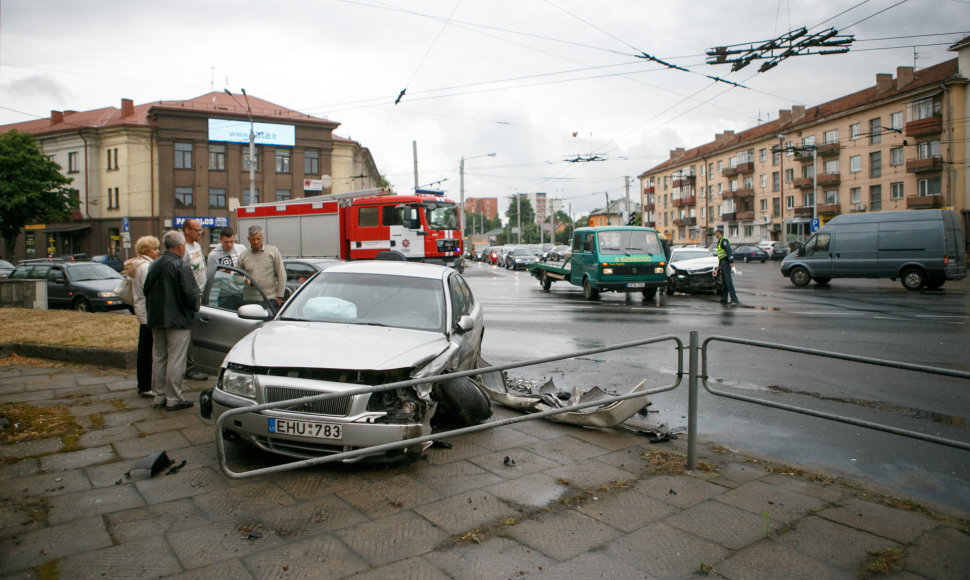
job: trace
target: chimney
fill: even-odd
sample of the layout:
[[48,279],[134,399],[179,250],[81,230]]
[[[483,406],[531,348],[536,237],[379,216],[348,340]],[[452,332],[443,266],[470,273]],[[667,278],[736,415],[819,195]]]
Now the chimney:
[[893,78],[891,74],[885,73],[880,73],[876,75],[876,94],[877,96],[894,88]]
[[778,117],[779,121],[779,125],[782,126],[788,124],[792,121],[792,112],[789,110],[779,110],[779,114]]
[[723,134],[719,133],[715,135],[715,146],[720,147],[730,143],[733,139],[734,135],[734,130],[726,130]]
[[897,68],[897,73],[896,88],[898,90],[915,80],[914,67],[902,66]]
[[805,106],[794,105],[792,106],[791,115],[792,121],[797,121],[805,116]]
[[51,123],[54,124],[62,123],[64,119],[64,114],[60,111],[56,111],[52,110],[50,118],[51,118]]
[[133,101],[130,99],[124,99],[124,97],[121,101],[121,114],[122,118],[124,118],[134,114],[134,110]]
[[670,159],[673,160],[683,157],[685,154],[685,148],[679,147],[674,150],[669,150]]

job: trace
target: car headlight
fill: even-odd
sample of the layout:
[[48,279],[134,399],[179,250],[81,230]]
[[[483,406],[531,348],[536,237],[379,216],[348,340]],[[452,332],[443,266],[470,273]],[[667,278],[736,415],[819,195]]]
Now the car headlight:
[[223,391],[249,398],[255,399],[256,394],[255,389],[255,379],[251,372],[243,372],[230,368],[223,373],[221,387]]
[[102,291],[97,293],[97,296],[101,298],[109,298],[117,296],[111,291]]
[[613,273],[613,269],[610,267],[604,267],[602,271],[603,274],[606,275],[612,275]]

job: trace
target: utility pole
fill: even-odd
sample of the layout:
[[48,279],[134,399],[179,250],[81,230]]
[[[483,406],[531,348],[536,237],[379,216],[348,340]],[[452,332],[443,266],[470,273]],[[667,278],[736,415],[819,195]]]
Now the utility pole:
[[417,149],[417,145],[416,140],[412,141],[413,159],[414,186],[415,192],[419,187],[418,170]]
[[[630,199],[630,177],[625,175],[625,191],[626,197],[625,201],[626,205],[626,210],[628,214],[632,214],[632,209]],[[620,225],[626,225],[625,223]]]
[[607,225],[612,225],[611,221],[610,208],[610,204],[608,192],[604,192],[604,194],[606,198],[606,208],[605,212],[607,221]]
[[521,215],[520,204],[521,194],[517,192],[516,195],[517,219],[518,231],[518,243],[521,244],[522,242],[522,236]]
[[[245,89],[241,88],[241,93],[244,97],[248,116],[250,124],[249,145],[249,170],[250,192],[252,204],[259,203],[258,194],[255,187],[255,165],[256,161],[255,154],[255,141],[254,124],[250,104]],[[242,106],[231,92],[227,89],[223,89],[238,105]]]

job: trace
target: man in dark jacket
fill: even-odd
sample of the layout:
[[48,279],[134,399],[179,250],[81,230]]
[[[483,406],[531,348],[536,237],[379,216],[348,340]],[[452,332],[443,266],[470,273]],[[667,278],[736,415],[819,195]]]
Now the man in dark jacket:
[[152,329],[153,341],[153,378],[152,383],[155,400],[154,407],[173,411],[191,407],[193,403],[184,399],[181,386],[184,376],[194,314],[199,308],[199,289],[191,270],[182,258],[185,252],[185,237],[180,231],[170,231],[165,233],[162,240],[165,252],[150,265],[144,286],[148,325]]
[[723,236],[723,231],[718,229],[715,234],[717,242],[717,257],[719,261],[719,271],[723,278],[723,287],[721,292],[720,301],[723,304],[728,304],[730,299],[730,304],[740,304],[733,284],[732,269],[734,261],[732,248],[728,239]]

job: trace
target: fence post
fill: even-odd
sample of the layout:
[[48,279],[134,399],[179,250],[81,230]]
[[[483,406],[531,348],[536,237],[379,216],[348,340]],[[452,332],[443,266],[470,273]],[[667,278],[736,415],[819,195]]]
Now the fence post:
[[690,331],[689,354],[689,378],[688,382],[689,396],[688,421],[688,443],[687,470],[694,470],[696,467],[696,451],[698,400],[698,331]]

